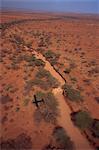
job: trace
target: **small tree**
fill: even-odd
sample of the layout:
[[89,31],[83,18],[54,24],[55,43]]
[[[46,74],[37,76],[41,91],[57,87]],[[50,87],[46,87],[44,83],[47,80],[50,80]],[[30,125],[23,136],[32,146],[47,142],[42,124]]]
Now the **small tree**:
[[86,129],[91,127],[93,119],[92,121],[92,119],[88,112],[84,111],[80,110],[82,111],[77,112],[72,114],[72,119],[74,122],[76,126],[77,126],[82,130]]

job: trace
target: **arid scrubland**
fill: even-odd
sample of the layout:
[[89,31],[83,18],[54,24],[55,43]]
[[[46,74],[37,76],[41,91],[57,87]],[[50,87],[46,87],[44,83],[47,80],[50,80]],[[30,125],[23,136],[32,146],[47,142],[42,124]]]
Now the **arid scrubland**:
[[[1,32],[0,71],[0,85],[1,83],[0,92],[0,103],[1,111],[0,115],[1,133],[0,137],[1,141],[1,148],[6,150],[11,149],[32,149],[37,150],[64,149],[81,149],[88,148],[92,149],[99,148],[99,43],[98,39],[99,27],[99,18],[97,17],[85,15],[85,16],[67,14],[50,14],[28,13],[20,14],[16,12],[13,13],[9,12],[3,12],[0,27]],[[39,109],[33,103],[34,93],[38,99],[44,99],[44,103],[39,103]],[[62,120],[69,120],[66,123]],[[73,134],[70,133],[73,129]],[[82,147],[77,147],[78,144]]]

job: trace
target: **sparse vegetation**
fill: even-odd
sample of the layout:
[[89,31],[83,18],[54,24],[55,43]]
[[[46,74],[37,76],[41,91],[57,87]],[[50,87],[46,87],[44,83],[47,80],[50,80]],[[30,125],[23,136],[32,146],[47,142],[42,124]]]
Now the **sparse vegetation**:
[[88,75],[91,76],[94,74],[99,74],[99,69],[96,65],[96,67],[92,68],[88,71]]
[[36,58],[35,55],[31,55],[33,56],[26,56],[24,57],[25,61],[26,61],[30,64],[27,65],[32,66],[40,66],[44,67],[45,66],[45,62],[43,60],[39,59]]
[[41,70],[40,68],[36,75],[36,77],[33,82],[35,84],[33,85],[38,85],[39,86],[45,90],[46,88],[46,90],[50,88],[53,88],[58,87],[59,83],[58,82],[50,73],[50,72],[42,68]]
[[[42,149],[42,145],[48,144],[45,148],[48,150],[60,150],[75,149],[72,142],[75,141],[74,145],[81,144],[73,138],[80,135],[76,132],[75,127],[79,127],[81,130],[82,142],[86,147],[87,139],[94,148],[98,149],[99,145],[98,139],[99,137],[99,128],[98,107],[99,101],[98,88],[99,90],[98,81],[99,68],[98,65],[98,52],[99,46],[97,45],[98,33],[98,24],[97,17],[92,17],[92,15],[85,17],[79,15],[78,17],[56,15],[52,14],[28,13],[24,12],[25,14],[21,13],[21,15],[15,11],[14,13],[5,11],[7,12],[2,12],[2,23],[0,24],[1,38],[1,48],[0,63],[1,71],[0,80],[1,84],[0,91],[0,102],[2,114],[1,115],[1,124],[3,135],[2,134],[0,145],[2,149]],[[62,82],[66,83],[63,87],[63,94],[67,102],[66,107],[60,108],[64,105],[61,86]],[[69,122],[62,122],[69,119],[66,118],[68,117],[74,122],[73,129],[69,128]],[[38,100],[44,99],[38,104],[38,107],[33,103],[34,93]],[[72,112],[71,117],[68,113],[67,107],[70,107]],[[25,133],[20,134],[21,129],[26,132],[28,131],[29,135],[25,135]],[[71,133],[69,130],[73,130],[73,134],[70,134],[71,139],[68,137],[67,133]],[[11,140],[9,132],[14,133]],[[64,124],[67,126],[68,132],[66,133],[65,128]],[[22,19],[28,17],[32,19]],[[86,139],[82,136],[86,134]],[[37,136],[38,141],[34,141]],[[7,134],[7,141],[5,139]],[[51,64],[51,69],[50,67],[49,63]],[[57,76],[58,80],[55,80]],[[40,140],[42,135],[42,141]],[[57,83],[60,81],[61,84]],[[33,131],[33,135],[31,131]]]
[[44,90],[48,90],[50,87],[48,83],[46,82],[48,81],[44,81],[38,78],[35,78],[33,81],[33,86],[37,86]]
[[67,96],[69,100],[77,102],[81,100],[83,100],[83,98],[80,93],[80,91],[74,89],[69,85],[65,84],[63,87],[63,91],[64,89],[63,94],[66,98]]
[[36,66],[40,66],[44,67],[45,66],[45,62],[44,61],[40,59],[36,59],[35,62],[35,63]]
[[60,56],[60,54],[57,54],[53,52],[50,50],[48,50],[44,55],[47,60],[52,64],[50,65],[54,65],[58,63],[57,62]]
[[35,121],[42,121],[40,120],[45,119],[43,120],[49,123],[55,123],[57,121],[57,117],[59,113],[57,100],[56,99],[52,93],[51,92],[45,93],[38,91],[36,94],[37,98],[42,99],[43,97],[44,101],[44,102],[43,106],[41,103],[41,105],[38,113],[37,110],[34,114],[34,117]]
[[14,34],[13,33],[12,38],[10,41],[16,43],[18,45],[24,44],[24,42],[23,38],[19,35]]

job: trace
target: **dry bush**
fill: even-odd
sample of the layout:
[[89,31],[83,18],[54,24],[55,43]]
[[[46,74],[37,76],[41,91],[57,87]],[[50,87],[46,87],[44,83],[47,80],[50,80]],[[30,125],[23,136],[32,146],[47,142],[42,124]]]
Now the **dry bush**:
[[67,96],[69,100],[77,102],[81,100],[83,100],[83,98],[80,93],[81,92],[77,90],[72,88],[70,85],[65,84],[63,87],[63,91],[64,89],[63,94],[66,98]]
[[57,80],[57,79],[54,78],[50,73],[50,72],[42,68],[41,70],[40,68],[36,75],[36,78],[34,80],[34,84],[39,86],[45,90],[46,88],[46,90],[50,88],[54,88],[58,87],[59,83]]
[[52,64],[50,65],[54,65],[58,63],[57,62],[60,56],[60,54],[57,54],[53,52],[50,50],[48,50],[44,55],[44,57]]
[[59,114],[58,104],[56,99],[52,93],[51,92],[45,93],[44,93],[40,91],[39,90],[36,94],[37,99],[39,100],[43,99],[44,101],[44,103],[40,103],[39,105],[40,109],[38,111],[37,109],[35,113],[34,114],[34,118],[36,122],[40,122],[42,119],[46,122],[51,123],[56,123],[57,119],[57,117]]

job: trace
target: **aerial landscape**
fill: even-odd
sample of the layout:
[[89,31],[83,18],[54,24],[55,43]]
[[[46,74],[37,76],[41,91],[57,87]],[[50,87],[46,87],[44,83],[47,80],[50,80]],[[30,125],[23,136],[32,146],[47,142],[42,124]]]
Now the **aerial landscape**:
[[0,14],[1,17],[0,22],[0,67],[0,149],[3,150],[99,150],[99,12],[97,0],[60,0],[27,0],[4,0],[1,6],[2,8]]

